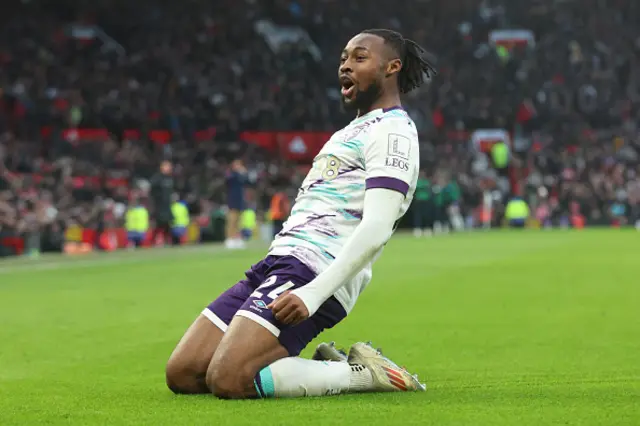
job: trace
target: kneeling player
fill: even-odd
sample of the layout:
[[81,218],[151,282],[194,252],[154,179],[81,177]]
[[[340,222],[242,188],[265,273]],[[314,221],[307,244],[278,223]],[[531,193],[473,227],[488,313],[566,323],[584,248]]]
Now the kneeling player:
[[[400,95],[418,87],[433,69],[421,56],[422,48],[390,30],[368,30],[351,39],[341,54],[339,76],[344,106],[357,112],[357,118],[332,136],[315,159],[313,167],[303,183],[290,216],[270,248],[268,256],[246,272],[246,278],[229,289],[208,306],[188,330],[170,357],[166,370],[168,386],[176,393],[211,393],[223,398],[287,397],[316,396],[355,392],[425,390],[416,378],[365,343],[353,344],[346,363],[303,359],[297,356],[320,332],[335,325],[345,317],[371,279],[371,266],[411,202],[418,174],[419,156],[418,135],[414,124],[400,105]],[[342,361],[331,357],[319,356],[323,359]]]

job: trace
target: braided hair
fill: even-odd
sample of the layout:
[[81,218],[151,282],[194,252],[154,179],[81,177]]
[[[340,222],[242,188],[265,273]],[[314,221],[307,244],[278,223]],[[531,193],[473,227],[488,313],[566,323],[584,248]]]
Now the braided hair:
[[438,73],[434,67],[425,57],[427,54],[423,48],[414,41],[409,39],[405,39],[400,33],[387,29],[368,29],[361,33],[375,35],[384,39],[386,44],[389,44],[398,55],[402,63],[402,67],[398,74],[398,85],[401,93],[407,93],[421,86],[425,81],[430,79]]

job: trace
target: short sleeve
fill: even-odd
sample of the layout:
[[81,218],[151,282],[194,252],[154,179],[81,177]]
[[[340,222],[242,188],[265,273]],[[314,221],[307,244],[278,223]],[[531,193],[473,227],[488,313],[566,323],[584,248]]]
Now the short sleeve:
[[406,195],[416,176],[419,163],[419,147],[415,128],[403,120],[389,120],[389,123],[381,122],[373,130],[364,151],[366,175],[366,189],[381,188],[394,190]]

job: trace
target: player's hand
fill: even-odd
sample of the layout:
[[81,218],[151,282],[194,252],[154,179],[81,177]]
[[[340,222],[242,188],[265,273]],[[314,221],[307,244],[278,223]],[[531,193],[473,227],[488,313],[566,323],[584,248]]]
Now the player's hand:
[[307,319],[309,317],[309,313],[305,305],[299,297],[287,290],[267,306],[271,309],[276,319],[283,324],[292,325],[296,325]]

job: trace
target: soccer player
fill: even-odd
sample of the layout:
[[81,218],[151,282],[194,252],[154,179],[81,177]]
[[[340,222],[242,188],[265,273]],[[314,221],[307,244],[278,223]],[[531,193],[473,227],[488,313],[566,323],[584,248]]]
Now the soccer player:
[[208,306],[189,328],[169,359],[166,370],[167,385],[176,393],[211,393],[223,399],[320,396],[354,392],[371,392],[425,390],[418,380],[367,344],[357,343],[351,347],[347,361],[303,359],[297,356],[319,333],[343,320],[371,279],[371,267],[411,202],[419,170],[419,148],[416,126],[401,107],[400,95],[420,86],[434,71],[417,44],[390,30],[365,30],[350,40],[342,52],[338,74],[344,106],[358,115],[351,123],[331,137],[314,160],[313,167],[303,182],[288,220],[271,246],[267,257],[249,269],[244,279],[226,291]]

